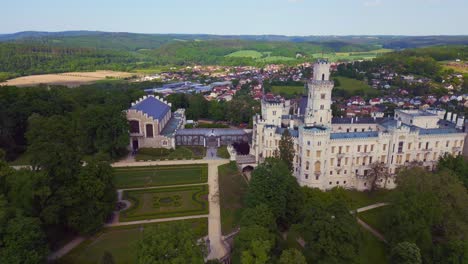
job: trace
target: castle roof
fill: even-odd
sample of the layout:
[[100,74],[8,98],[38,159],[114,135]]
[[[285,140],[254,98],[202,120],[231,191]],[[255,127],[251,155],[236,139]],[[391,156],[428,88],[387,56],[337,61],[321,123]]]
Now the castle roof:
[[148,96],[135,104],[129,109],[131,109],[143,112],[144,113],[156,120],[156,119],[160,121],[161,121],[171,109],[169,105],[161,101],[153,96]]
[[330,135],[330,139],[341,139],[360,138],[365,138],[378,137],[378,133],[380,132],[374,131],[368,131],[366,132],[358,132],[340,133],[331,133]]

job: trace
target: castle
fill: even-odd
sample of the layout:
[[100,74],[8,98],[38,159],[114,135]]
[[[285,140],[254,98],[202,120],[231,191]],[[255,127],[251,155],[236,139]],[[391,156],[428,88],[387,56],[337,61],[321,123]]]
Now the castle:
[[[307,97],[303,97],[297,107],[291,107],[290,101],[274,97],[263,97],[261,104],[261,114],[254,116],[251,152],[257,162],[262,162],[265,158],[274,156],[278,149],[279,142],[283,133],[287,129],[293,138],[295,152],[293,173],[300,185],[319,188],[324,190],[339,186],[361,190],[369,189],[373,183],[369,176],[378,164],[390,175],[396,174],[401,167],[413,164],[417,164],[433,170],[439,158],[446,153],[461,156],[466,138],[464,119],[440,109],[416,110],[396,109],[393,117],[353,118],[332,118],[331,97],[334,84],[330,79],[330,64],[324,60],[319,60],[313,66],[313,78],[307,82]],[[377,184],[386,188],[396,187],[394,177],[379,178]],[[443,120],[447,113],[447,120]]]

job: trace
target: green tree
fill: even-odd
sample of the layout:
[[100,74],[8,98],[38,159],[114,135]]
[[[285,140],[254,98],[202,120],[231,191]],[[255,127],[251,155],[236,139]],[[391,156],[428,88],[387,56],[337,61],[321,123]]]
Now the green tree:
[[203,249],[203,245],[199,245],[197,238],[188,224],[176,222],[172,224],[164,224],[144,230],[143,237],[138,242],[136,247],[137,263],[147,264],[154,263],[204,263]]
[[39,219],[35,218],[18,215],[10,220],[7,225],[5,234],[3,237],[3,246],[0,250],[0,263],[6,263],[19,264],[25,263],[29,264],[44,263],[46,262],[48,251],[48,246],[45,237],[45,235],[41,228]]
[[456,173],[456,174],[463,183],[466,188],[468,189],[468,162],[466,161],[462,155],[455,156],[448,154],[445,155],[439,159],[438,164],[438,168],[439,172],[441,170],[448,169]]
[[87,165],[82,168],[71,191],[77,199],[74,199],[73,202],[67,210],[68,225],[81,233],[87,234],[91,234],[101,228],[104,222],[114,209],[116,198],[116,192],[113,180],[113,174],[112,169],[109,164],[101,161],[91,160]]
[[311,255],[311,259],[320,263],[352,263],[358,255],[360,239],[360,234],[359,227],[355,218],[349,211],[344,201],[338,200],[319,206],[315,206],[306,204],[306,209],[304,213],[304,220],[299,224],[292,227],[302,234],[302,236],[306,243],[305,248]]
[[250,248],[242,252],[241,261],[241,263],[250,264],[266,264],[269,259],[269,250],[270,252],[272,246],[270,241],[256,240],[252,240]]
[[241,227],[253,226],[255,225],[263,227],[272,230],[276,227],[275,218],[273,214],[268,206],[264,204],[259,204],[254,207],[250,208],[246,208],[242,213],[240,224]]
[[391,263],[398,264],[418,264],[422,263],[422,261],[420,251],[416,244],[409,242],[402,242],[400,243],[399,243],[392,249],[390,259],[391,259]]
[[[391,210],[387,210],[384,217],[384,228],[388,240],[395,245],[400,241],[406,241],[414,243],[420,248],[423,261],[430,262],[442,256],[450,256],[454,258],[461,258],[466,255],[455,247],[448,246],[451,241],[466,240],[468,236],[468,195],[465,188],[454,173],[448,170],[442,170],[436,173],[426,171],[420,168],[413,168],[401,172],[398,177],[398,186],[390,198]],[[461,254],[456,256],[453,254]]]
[[292,171],[294,167],[293,168],[294,155],[295,157],[294,143],[293,139],[289,131],[289,129],[285,129],[283,133],[279,142],[279,158],[287,165],[289,170]]
[[279,264],[305,264],[307,263],[305,258],[303,254],[299,251],[296,249],[290,248],[292,249],[287,249],[283,251],[281,255],[279,260]]

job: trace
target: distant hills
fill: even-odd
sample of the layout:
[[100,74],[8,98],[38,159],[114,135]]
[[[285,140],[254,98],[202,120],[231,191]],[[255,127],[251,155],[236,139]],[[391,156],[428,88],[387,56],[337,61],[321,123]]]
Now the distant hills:
[[131,71],[141,69],[150,69],[164,65],[218,64],[223,65],[251,65],[260,66],[270,63],[296,64],[302,62],[315,60],[319,56],[335,61],[371,59],[393,50],[442,45],[468,45],[468,36],[292,36],[270,35],[220,35],[198,34],[146,34],[119,32],[81,31],[48,32],[26,31],[10,34],[0,34],[0,80],[23,75],[72,71],[116,70],[123,71]]
[[45,32],[35,31],[26,31],[10,34],[0,34],[0,42],[40,43],[46,45],[100,48],[122,49],[132,51],[140,49],[154,49],[159,47],[164,44],[183,41],[189,41],[232,40],[256,41],[265,42],[282,42],[305,43],[310,42],[317,43],[340,42],[359,45],[379,45],[384,48],[394,49],[396,50],[401,49],[440,45],[450,45],[454,44],[463,45],[468,45],[468,36],[388,36],[384,35],[368,36],[364,35],[348,36],[294,36],[272,35],[220,35],[198,34],[149,34],[118,32],[81,31]]

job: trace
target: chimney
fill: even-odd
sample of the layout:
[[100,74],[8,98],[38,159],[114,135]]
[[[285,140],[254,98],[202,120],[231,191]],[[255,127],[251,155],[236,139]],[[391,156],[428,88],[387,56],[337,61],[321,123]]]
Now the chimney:
[[456,123],[457,121],[457,114],[455,113],[453,113],[452,118],[452,123]]
[[294,120],[292,119],[290,119],[289,129],[290,127],[290,129],[294,129]]
[[397,128],[400,128],[402,124],[402,121],[401,120],[397,120]]
[[351,117],[351,124],[355,123],[354,122],[354,117]]

